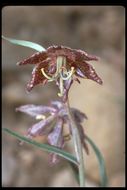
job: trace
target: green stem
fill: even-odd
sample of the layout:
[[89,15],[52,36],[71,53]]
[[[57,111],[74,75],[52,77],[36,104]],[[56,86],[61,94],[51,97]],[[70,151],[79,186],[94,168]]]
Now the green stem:
[[73,141],[75,149],[76,156],[79,163],[78,167],[79,173],[79,177],[80,187],[84,187],[85,185],[85,176],[84,163],[83,154],[81,141],[79,133],[76,125],[72,114],[70,109],[69,102],[66,103],[67,109],[67,110],[70,122],[71,122],[72,130]]
[[[84,164],[82,148],[82,145],[79,132],[75,123],[75,121],[71,112],[69,104],[69,101],[66,102],[67,111],[70,123],[71,123],[72,133],[74,146],[77,160],[79,164],[78,163],[79,177],[80,187],[84,187],[85,185],[85,181]],[[62,65],[66,66],[66,58],[63,56],[58,56],[57,59],[57,67],[60,66],[64,66]],[[62,93],[63,96],[63,80],[64,80],[61,75],[60,73],[60,97]],[[72,67],[69,75],[68,75],[70,78],[73,73],[74,68]],[[69,79],[67,76],[66,80]]]

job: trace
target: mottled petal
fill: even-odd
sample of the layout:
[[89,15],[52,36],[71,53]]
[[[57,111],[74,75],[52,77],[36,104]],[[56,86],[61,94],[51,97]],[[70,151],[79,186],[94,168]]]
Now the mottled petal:
[[102,84],[103,83],[101,79],[97,74],[94,68],[89,64],[85,62],[81,63],[83,64],[78,64],[77,62],[77,67],[79,68],[86,78],[90,79],[100,84]]
[[77,68],[75,73],[78,77],[85,78],[85,76],[81,71],[79,68]]
[[[57,123],[54,129],[48,136],[48,140],[49,144],[50,144],[57,147],[62,148],[63,148],[64,144],[64,140],[62,135],[63,127],[63,121],[62,119],[58,119]],[[53,153],[51,153],[50,156],[50,164],[54,164],[58,163],[59,159],[59,156],[57,154]]]
[[75,56],[76,58],[74,51],[73,53],[73,49],[70,48],[65,46],[49,46],[51,47],[47,48],[47,53],[49,57],[53,59],[54,57],[63,56],[67,57],[68,58],[73,61],[75,61]]
[[74,50],[75,52],[76,57],[76,61],[98,61],[99,58],[97,56],[91,55],[85,52],[86,51],[78,50]]
[[61,109],[63,107],[63,103],[62,103],[59,101],[51,101],[51,106],[52,106],[57,109]]
[[17,108],[16,107],[16,111],[20,111],[25,113],[33,117],[37,117],[35,116],[43,114],[45,113],[49,113],[47,112],[51,113],[55,113],[56,111],[56,109],[52,107],[44,106],[39,106],[41,105],[38,106],[31,104],[27,105],[24,105]]
[[50,129],[51,131],[50,126],[46,126],[48,125],[54,120],[56,116],[54,115],[55,116],[50,116],[46,119],[45,120],[41,120],[41,121],[35,124],[30,128],[28,130],[27,135],[30,136],[35,137],[39,135],[44,135],[48,133],[49,133]]
[[68,93],[71,86],[73,82],[73,79],[71,78],[67,80],[65,80],[64,85],[64,89],[63,102],[66,102],[68,98]]
[[62,119],[58,119],[58,120],[55,127],[52,132],[48,135],[48,140],[49,144],[59,147],[63,147],[63,138],[62,134],[63,126],[63,120]]
[[63,117],[61,118],[65,119],[63,118],[67,116],[67,111],[64,106],[63,104],[63,108],[60,109],[58,113],[59,117]]
[[28,58],[23,60],[23,61],[18,62],[17,65],[21,65],[32,64],[36,64],[40,62],[41,62],[47,58],[47,53],[45,52],[38,52],[34,54]]
[[82,112],[75,108],[71,108],[71,110],[76,121],[77,122],[81,123],[81,121],[82,123],[84,119],[88,119],[85,113]]
[[27,85],[27,90],[30,91],[31,91],[33,87],[41,83],[43,84],[48,80],[43,75],[41,71],[42,68],[46,68],[45,69],[48,67],[49,61],[50,60],[46,60],[46,61],[41,62],[36,66],[34,68],[32,72],[32,77],[30,81]]

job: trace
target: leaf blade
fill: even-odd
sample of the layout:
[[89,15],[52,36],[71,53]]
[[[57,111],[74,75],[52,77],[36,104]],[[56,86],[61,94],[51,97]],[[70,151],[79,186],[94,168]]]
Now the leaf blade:
[[107,187],[108,182],[108,178],[107,177],[105,165],[103,157],[97,146],[95,144],[89,137],[85,135],[85,137],[86,139],[93,149],[97,157],[99,164],[99,169],[101,180],[101,186],[103,187]]
[[57,154],[62,157],[75,164],[78,165],[77,159],[72,155],[71,154],[60,149],[53,146],[52,146],[45,144],[39,143],[33,140],[31,140],[14,132],[12,130],[5,128],[3,128],[3,132],[4,131],[19,139],[35,146],[44,150],[48,152],[52,152]]
[[15,39],[2,36],[3,39],[9,41],[9,42],[14,44],[23,46],[31,48],[36,50],[40,52],[45,51],[46,51],[46,49],[40,45],[36,43],[28,41],[22,40],[17,40]]
[[70,162],[69,163],[71,168],[76,181],[77,181],[77,184],[80,185],[79,177],[78,168],[74,163]]

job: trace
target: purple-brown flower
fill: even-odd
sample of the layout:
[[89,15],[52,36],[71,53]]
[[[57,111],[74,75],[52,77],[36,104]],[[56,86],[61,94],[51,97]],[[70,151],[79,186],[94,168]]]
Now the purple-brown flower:
[[70,79],[71,83],[75,74],[78,77],[90,79],[100,84],[102,84],[102,80],[101,79],[97,74],[94,69],[91,65],[86,62],[89,61],[97,61],[98,59],[96,56],[90,55],[85,52],[85,51],[73,49],[63,46],[51,46],[44,52],[38,52],[34,54],[30,57],[16,64],[21,65],[31,64],[35,65],[33,70],[32,73],[32,77],[30,81],[28,82],[27,86],[27,90],[29,91],[35,86],[41,83],[42,84],[46,84],[47,82],[56,81],[60,89],[60,93],[59,94],[60,96],[64,96],[64,89],[66,92],[66,87],[65,83],[69,83],[65,81],[67,81]]
[[[55,146],[59,148],[63,148],[65,144],[66,139],[67,141],[66,137],[70,137],[72,134],[73,127],[72,127],[67,114],[66,105],[58,101],[52,101],[50,106],[34,105],[33,104],[29,105],[25,105],[21,106],[18,108],[16,108],[16,111],[20,111],[25,113],[40,120],[31,127],[27,130],[26,136],[29,138],[46,135],[47,137],[48,143],[53,146]],[[77,127],[78,128],[82,144],[84,147],[87,153],[88,153],[88,148],[85,142],[85,136],[83,128],[81,124],[83,122],[84,118],[87,119],[87,117],[85,114],[74,108],[71,108],[72,113],[76,123]],[[57,163],[59,159],[59,156],[54,153],[51,153],[50,155],[50,159],[51,163]],[[65,135],[63,130],[65,125],[68,126],[68,131],[69,131],[67,135]]]

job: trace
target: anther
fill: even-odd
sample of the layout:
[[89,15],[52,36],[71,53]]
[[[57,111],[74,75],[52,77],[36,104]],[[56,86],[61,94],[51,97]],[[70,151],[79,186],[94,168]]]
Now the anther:
[[37,115],[36,117],[37,121],[39,119],[43,119],[43,121],[46,117],[43,115]]
[[60,92],[59,94],[58,92],[58,96],[61,97],[64,95]]
[[45,77],[46,78],[50,80],[53,80],[54,78],[55,77],[51,77],[46,74],[44,70],[44,68],[42,68],[41,71],[42,73]]

